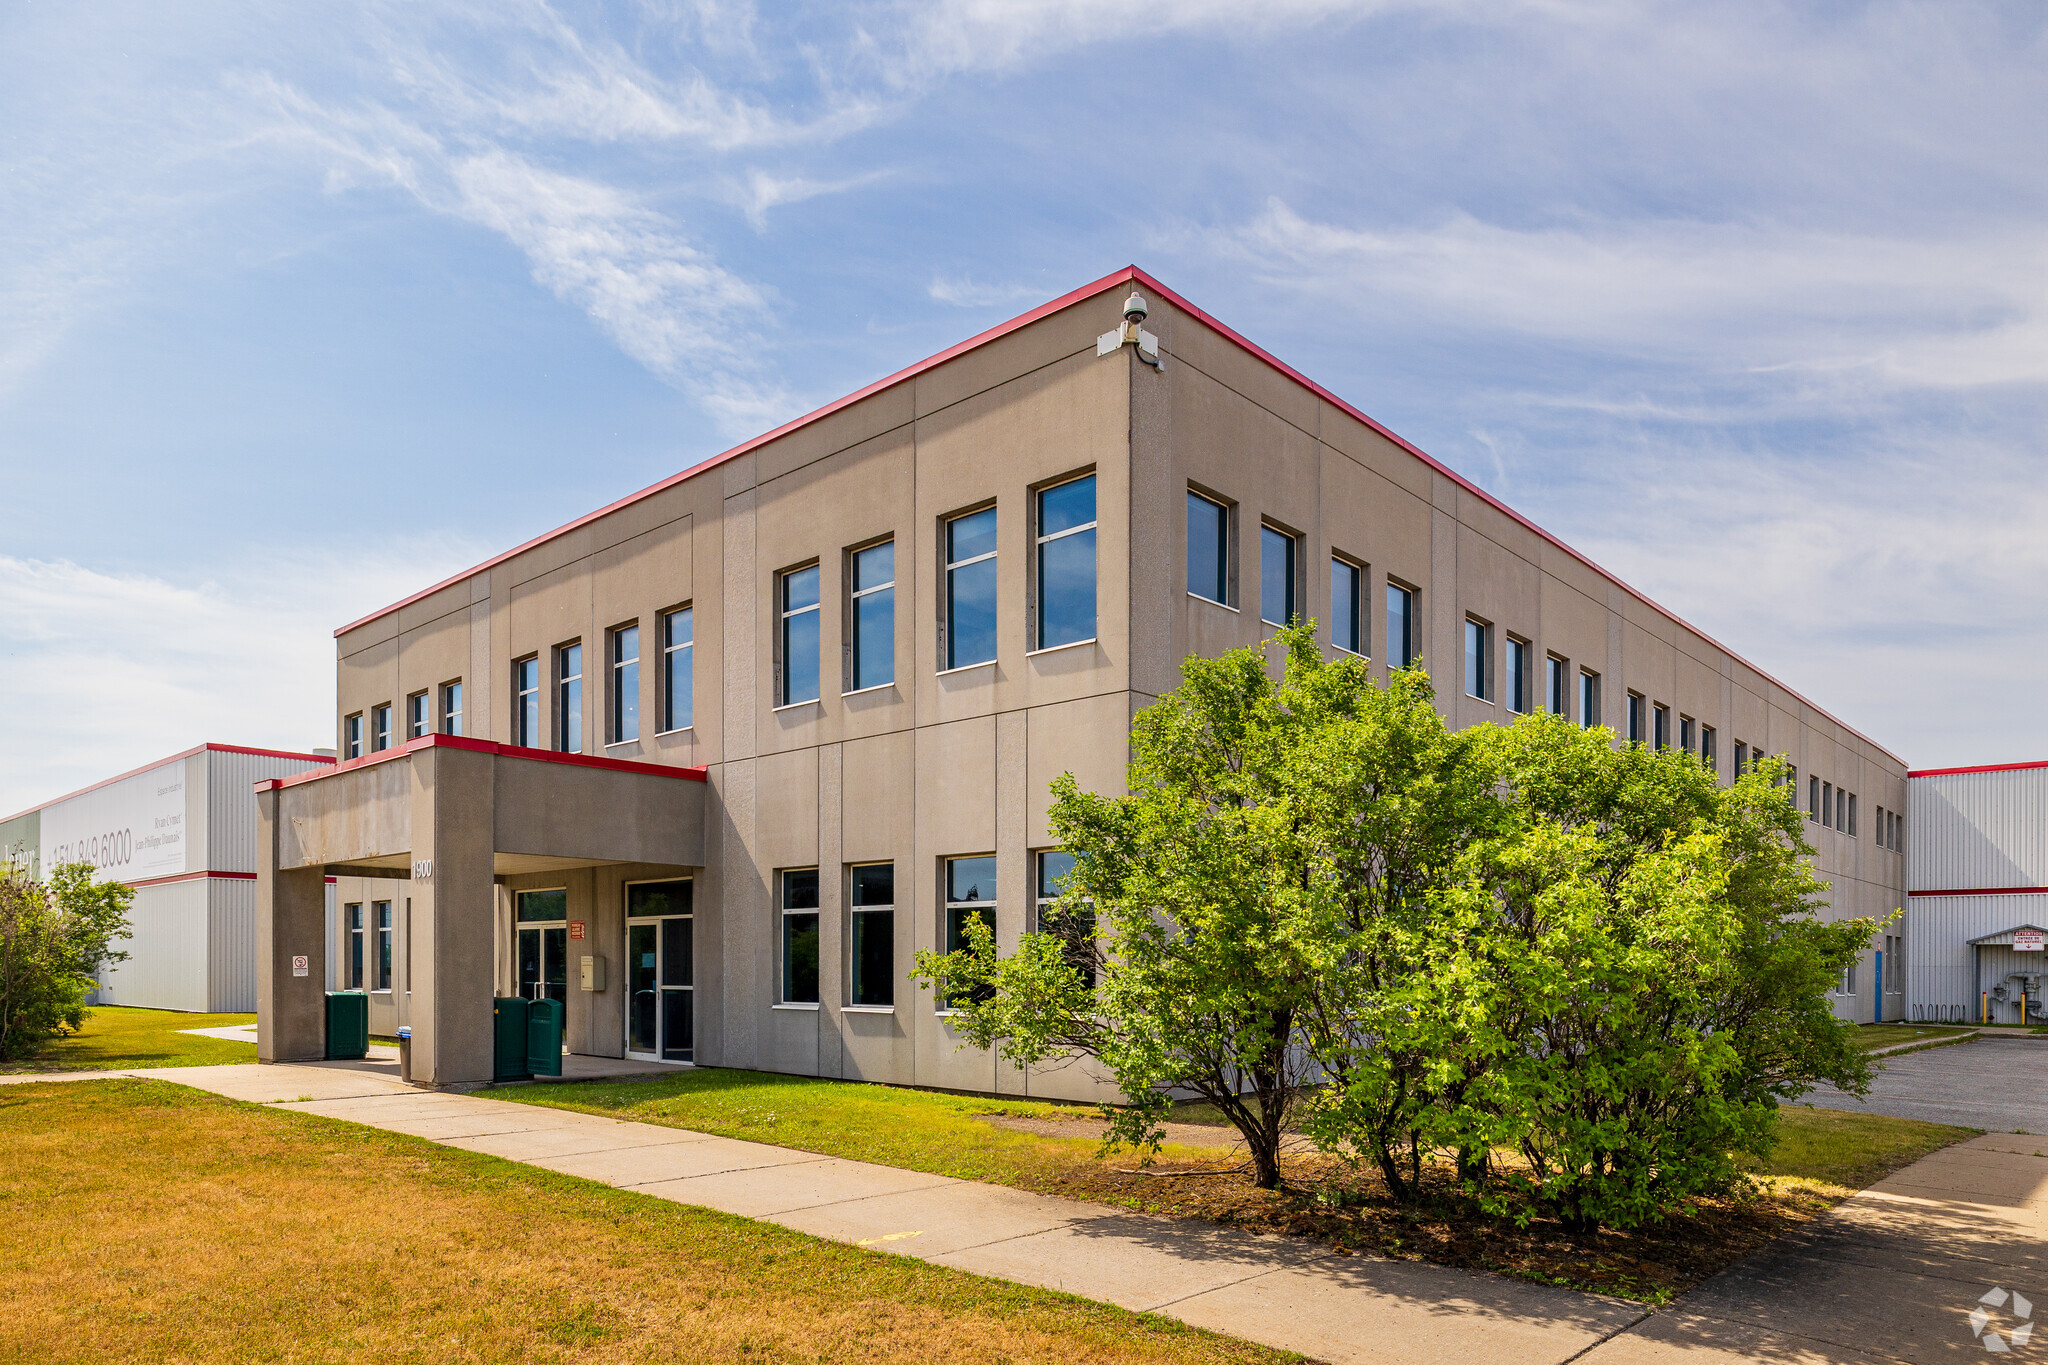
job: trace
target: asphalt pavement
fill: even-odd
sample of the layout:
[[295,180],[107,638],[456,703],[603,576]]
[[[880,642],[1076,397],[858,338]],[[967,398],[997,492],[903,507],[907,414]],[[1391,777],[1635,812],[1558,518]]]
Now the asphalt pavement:
[[2048,1134],[2048,1038],[1992,1036],[1953,1045],[1883,1058],[1868,1097],[1860,1099],[1826,1087],[1806,1097],[1805,1102],[1821,1107],[1875,1113],[2009,1133]]

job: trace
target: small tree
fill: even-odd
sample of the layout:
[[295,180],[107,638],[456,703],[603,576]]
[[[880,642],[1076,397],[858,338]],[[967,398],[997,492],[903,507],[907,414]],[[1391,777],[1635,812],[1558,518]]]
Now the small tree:
[[127,913],[133,899],[133,889],[116,882],[96,882],[90,864],[72,863],[54,868],[48,886],[30,880],[24,869],[10,863],[0,870],[0,1060],[32,1056],[54,1038],[81,1029],[86,1016],[85,997],[101,967],[128,957],[112,945],[128,933]]

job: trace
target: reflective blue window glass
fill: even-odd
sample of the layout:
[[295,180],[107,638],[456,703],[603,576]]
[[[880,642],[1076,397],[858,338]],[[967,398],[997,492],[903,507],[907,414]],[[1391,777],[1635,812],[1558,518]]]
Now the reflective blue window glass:
[[1037,538],[1038,612],[1035,647],[1044,649],[1094,638],[1096,631],[1096,554],[1095,477],[1088,476],[1039,492]]

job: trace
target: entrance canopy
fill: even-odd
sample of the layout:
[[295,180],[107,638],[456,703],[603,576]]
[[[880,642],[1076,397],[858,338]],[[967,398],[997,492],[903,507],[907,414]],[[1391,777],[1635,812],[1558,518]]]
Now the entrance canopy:
[[432,735],[362,758],[255,785],[259,809],[259,1058],[267,1061],[303,1060],[322,1056],[326,940],[324,882],[328,875],[405,879],[415,970],[410,976],[413,1076],[433,1084],[490,1080],[494,881],[518,873],[630,863],[688,870],[704,865],[708,787],[705,769],[664,766],[522,748],[463,737]]

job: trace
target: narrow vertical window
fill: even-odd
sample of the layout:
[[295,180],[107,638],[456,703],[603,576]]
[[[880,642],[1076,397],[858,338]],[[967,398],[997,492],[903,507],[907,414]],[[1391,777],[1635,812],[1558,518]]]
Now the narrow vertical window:
[[1097,955],[1095,947],[1095,922],[1093,910],[1085,905],[1061,909],[1058,903],[1075,863],[1073,854],[1058,850],[1048,850],[1038,854],[1037,892],[1034,909],[1037,932],[1053,936],[1061,943],[1065,960],[1077,973],[1086,987],[1092,990],[1097,982]]
[[1816,777],[1809,777],[1809,801],[1808,814],[1810,822],[1819,823],[1821,816],[1821,781]]
[[1095,638],[1097,626],[1096,478],[1091,474],[1038,491],[1035,508],[1036,590],[1035,647],[1043,650]]
[[1702,725],[1700,729],[1700,756],[1704,765],[1718,773],[1717,756],[1717,732],[1715,727]]
[[893,540],[854,551],[851,556],[850,590],[851,656],[848,683],[854,692],[894,682],[894,601]]
[[556,651],[555,717],[555,747],[561,752],[581,752],[583,747],[581,729],[583,712],[582,697],[582,649],[580,643],[561,646]]
[[1579,723],[1584,728],[1592,728],[1601,724],[1600,674],[1582,668],[1579,675]]
[[816,701],[819,696],[820,601],[818,565],[814,565],[780,574],[778,588],[780,672],[777,705],[785,706]]
[[408,741],[422,737],[430,733],[432,728],[431,717],[430,693],[423,691],[408,696],[406,700],[406,737]]
[[1570,709],[1568,661],[1553,655],[1546,657],[1545,710],[1552,715],[1566,716]]
[[669,731],[689,728],[693,723],[693,608],[683,607],[663,614],[661,618],[663,656],[662,730]]
[[373,905],[376,935],[373,990],[389,992],[392,988],[393,966],[393,910],[391,901],[375,901]]
[[1187,497],[1187,591],[1192,595],[1220,604],[1228,605],[1229,541],[1229,510],[1224,504],[1189,490]]
[[1653,709],[1654,746],[1659,752],[1671,747],[1670,709],[1662,704],[1654,704]]
[[852,870],[851,923],[851,986],[849,1003],[856,1006],[891,1007],[895,1000],[893,863],[857,865]]
[[363,717],[361,713],[355,713],[345,717],[343,723],[342,758],[353,759],[361,757],[363,753]]
[[1857,837],[1857,798],[1855,794],[1849,794],[1846,799],[1847,803],[1846,820],[1846,833],[1851,837]]
[[1646,737],[1645,699],[1641,694],[1630,692],[1627,698],[1627,738],[1633,743],[1643,743]]
[[[995,927],[996,859],[990,855],[947,859],[945,865],[945,915],[944,930],[945,948],[948,953],[964,950],[969,946],[968,925],[978,920],[993,932]],[[951,1009],[970,996],[948,996],[944,1007]],[[985,998],[977,992],[971,999]]]
[[1736,740],[1734,754],[1734,776],[1739,779],[1746,770],[1749,760],[1749,747],[1744,741]]
[[1297,617],[1296,588],[1297,539],[1293,536],[1269,525],[1261,525],[1261,564],[1260,607],[1262,620],[1273,625],[1290,625]]
[[639,734],[638,710],[639,694],[639,630],[637,625],[618,627],[612,633],[610,681],[611,742],[618,743],[636,740]]
[[1465,622],[1465,689],[1468,695],[1481,699],[1489,699],[1491,680],[1489,676],[1490,628],[1484,623],[1468,618]]
[[365,962],[365,932],[364,909],[362,903],[349,903],[344,907],[347,942],[345,950],[345,989],[359,990],[363,987]]
[[1387,590],[1387,623],[1386,644],[1389,668],[1404,669],[1413,665],[1416,656],[1415,643],[1414,596],[1410,590],[1389,582]]
[[371,752],[377,752],[385,750],[391,746],[392,706],[387,703],[373,707],[371,711]]
[[1353,654],[1363,655],[1368,653],[1363,628],[1364,571],[1361,566],[1339,557],[1333,557],[1331,564],[1331,599],[1328,631],[1330,644]]
[[1529,710],[1528,701],[1529,682],[1528,673],[1528,657],[1530,648],[1527,642],[1509,636],[1505,642],[1505,655],[1504,702],[1509,711],[1523,715]]
[[945,589],[944,668],[952,669],[990,662],[996,658],[997,540],[997,512],[992,507],[949,519],[945,524]]
[[819,889],[817,868],[784,870],[781,874],[782,932],[781,936],[782,978],[782,999],[784,1003],[814,1004],[819,1002]]
[[459,680],[443,684],[440,690],[440,733],[457,737],[463,734],[463,684]]
[[514,663],[514,742],[517,747],[542,748],[539,660],[536,655]]

